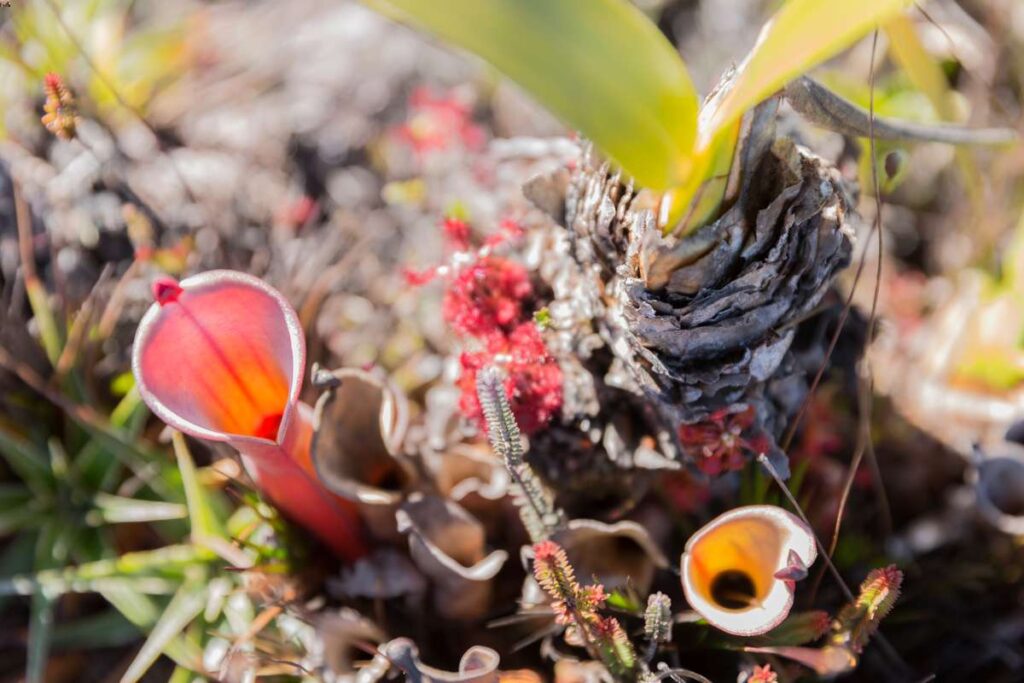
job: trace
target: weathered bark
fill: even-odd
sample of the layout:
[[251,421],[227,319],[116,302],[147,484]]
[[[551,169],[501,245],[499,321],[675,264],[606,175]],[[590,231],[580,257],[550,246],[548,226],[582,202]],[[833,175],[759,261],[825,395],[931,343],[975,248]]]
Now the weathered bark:
[[[656,409],[663,432],[678,437],[679,426],[701,422],[718,411],[754,410],[756,427],[767,436],[768,451],[782,471],[787,469],[774,441],[806,392],[805,370],[790,348],[803,320],[810,315],[830,287],[836,274],[850,262],[852,234],[847,224],[853,202],[837,169],[787,139],[774,137],[775,104],[761,106],[749,120],[736,161],[742,169],[735,201],[716,221],[680,239],[661,236],[652,208],[644,206],[643,197],[588,150],[570,177],[537,179],[526,186],[526,194],[569,230],[572,257],[582,280],[570,294],[594,314],[593,327],[616,357],[605,375],[594,383],[626,389]],[[675,438],[673,458],[686,461],[687,446]],[[564,186],[564,212],[556,200]]]

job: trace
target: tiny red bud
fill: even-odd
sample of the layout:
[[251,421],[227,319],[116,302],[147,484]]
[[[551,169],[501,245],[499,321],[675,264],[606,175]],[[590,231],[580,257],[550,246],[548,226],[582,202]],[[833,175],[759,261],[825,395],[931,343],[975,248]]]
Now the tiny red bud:
[[151,289],[155,301],[162,306],[177,300],[183,290],[175,279],[168,277],[159,277],[153,283]]

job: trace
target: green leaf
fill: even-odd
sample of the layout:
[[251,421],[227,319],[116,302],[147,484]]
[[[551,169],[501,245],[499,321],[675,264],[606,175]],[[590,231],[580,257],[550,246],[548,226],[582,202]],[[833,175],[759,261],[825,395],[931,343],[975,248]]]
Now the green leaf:
[[41,344],[51,364],[55,367],[61,354],[64,342],[49,301],[48,293],[37,277],[26,278],[25,289],[39,332]]
[[[149,631],[161,615],[160,607],[153,598],[133,591],[125,587],[115,587],[101,592],[102,596],[143,633]],[[202,652],[198,644],[192,640],[183,636],[177,636],[166,645],[163,652],[180,666],[191,667],[201,660]]]
[[226,538],[223,525],[216,515],[207,491],[200,483],[197,477],[195,465],[183,435],[179,432],[175,431],[172,436],[173,447],[185,490],[189,518],[191,523],[193,537],[197,539],[218,538]]
[[[175,584],[182,580],[188,568],[201,564],[212,557],[212,553],[191,545],[175,545],[148,551],[126,553],[116,558],[99,560],[65,568],[41,570],[32,576],[15,576],[0,581],[0,595],[10,594],[27,595],[43,589],[52,595],[68,592],[101,592],[113,586],[128,586],[137,591],[159,594],[170,592]],[[47,547],[42,536],[36,545],[41,548]]]
[[[919,38],[914,23],[905,16],[895,16],[885,27],[889,40],[889,50],[893,59],[909,77],[914,86],[926,95],[941,120],[955,122],[958,118],[955,96],[937,59],[929,53]],[[975,211],[983,210],[983,195],[977,166],[969,150],[958,148],[956,153],[962,179]]]
[[745,112],[798,76],[842,51],[871,31],[880,23],[887,21],[911,4],[911,0],[788,0],[763,29],[757,42],[740,67],[735,83],[715,108],[701,113],[698,149],[709,147],[720,132],[737,122]]
[[33,528],[37,528],[46,521],[46,515],[49,505],[48,501],[34,498],[22,487],[24,495],[20,497],[20,504],[15,504],[16,499],[5,494],[0,509],[0,536],[4,536],[13,532]]
[[37,593],[32,596],[30,615],[27,655],[26,673],[25,677],[26,683],[42,683],[45,679],[46,665],[50,649],[53,625],[53,601],[42,593]]
[[110,425],[97,420],[87,421],[76,415],[69,415],[84,429],[99,446],[106,449],[119,461],[132,471],[133,475],[153,489],[161,498],[174,499],[176,494],[161,476],[162,463],[159,455],[141,447],[133,442],[126,436]]
[[954,122],[957,118],[955,102],[944,73],[936,58],[929,54],[918,36],[913,22],[905,16],[898,16],[886,23],[885,30],[889,38],[889,50],[894,60],[903,70],[914,85],[926,95],[941,119]]
[[122,646],[137,640],[142,632],[123,615],[114,609],[104,611],[66,623],[58,624],[54,629],[52,635],[52,646],[59,648],[89,649]]
[[52,482],[49,459],[46,453],[0,426],[0,456],[15,474],[20,478],[37,494],[41,494],[49,490]]
[[[31,572],[33,568],[33,551],[36,546],[38,535],[38,531],[31,529],[22,531],[8,541],[0,555],[0,577],[7,577],[23,573]],[[0,613],[3,613],[12,596],[0,593]]]
[[[30,611],[26,671],[25,677],[26,683],[41,683],[45,680],[46,666],[50,650],[54,616],[53,612],[54,602],[58,594],[43,590],[38,590],[33,593],[30,605]],[[43,570],[59,563],[59,552],[53,548],[59,545],[65,533],[58,521],[50,519],[44,524],[36,541],[34,566]]]
[[103,493],[96,493],[93,497],[95,508],[86,515],[86,523],[94,527],[103,524],[139,522],[149,522],[163,520],[180,519],[186,517],[188,513],[186,506],[178,503],[142,500]]
[[[201,613],[206,603],[206,592],[202,582],[189,582],[181,587],[155,624],[151,633],[121,679],[121,683],[134,683],[141,679],[167,646]],[[190,668],[197,669],[202,662],[198,660],[191,663]]]
[[679,54],[651,21],[626,0],[369,0],[368,4],[400,20],[422,27],[486,60],[532,94],[543,105],[589,138],[639,184],[654,189],[666,189],[686,179],[695,135],[698,97]]

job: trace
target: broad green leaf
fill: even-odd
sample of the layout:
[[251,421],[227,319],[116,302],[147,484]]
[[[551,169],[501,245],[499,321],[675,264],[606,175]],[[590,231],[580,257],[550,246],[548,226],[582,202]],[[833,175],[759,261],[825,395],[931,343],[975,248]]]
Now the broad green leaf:
[[[133,683],[140,680],[168,645],[183,632],[188,625],[202,612],[206,602],[205,587],[201,581],[187,583],[180,588],[159,618],[149,636],[121,679],[121,683]],[[189,666],[195,671],[202,663],[198,659]]]
[[532,94],[542,104],[588,138],[640,184],[653,189],[666,189],[684,180],[689,172],[689,159],[695,137],[698,97],[680,56],[655,25],[626,0],[367,0],[368,4],[400,20],[422,27],[486,60]]
[[850,46],[880,24],[889,20],[910,5],[913,0],[788,0],[763,29],[754,47],[739,68],[739,73],[733,86],[715,109],[701,114],[698,148],[704,148],[710,145],[718,133],[740,119],[745,112],[798,76]]

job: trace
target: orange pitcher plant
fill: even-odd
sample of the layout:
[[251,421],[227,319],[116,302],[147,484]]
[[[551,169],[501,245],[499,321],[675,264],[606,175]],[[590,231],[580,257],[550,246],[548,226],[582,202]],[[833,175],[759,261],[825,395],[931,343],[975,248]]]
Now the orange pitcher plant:
[[299,401],[305,365],[304,337],[295,311],[279,292],[250,274],[216,269],[180,281],[160,277],[152,286],[155,301],[139,325],[133,349],[133,370],[140,394],[151,410],[168,425],[192,437],[230,444],[241,454],[243,464],[261,492],[289,518],[312,532],[341,558],[349,562],[366,553],[361,524],[353,505],[326,490],[318,480],[311,460],[312,408]]

